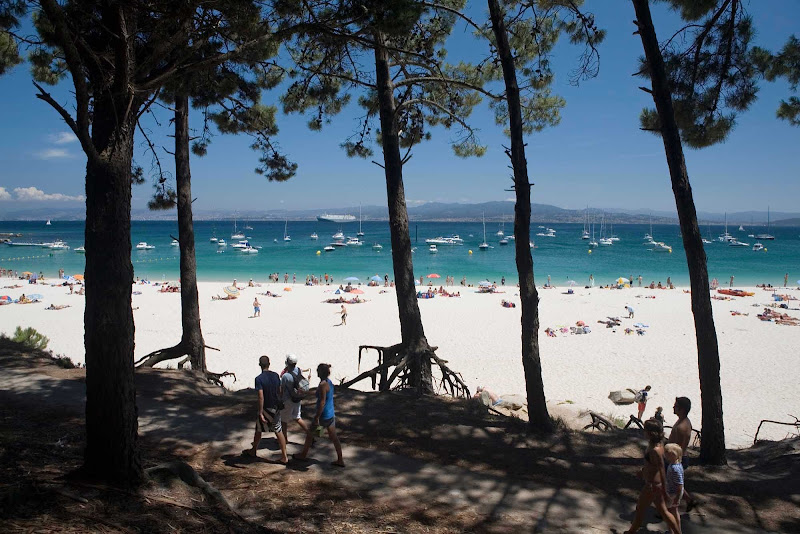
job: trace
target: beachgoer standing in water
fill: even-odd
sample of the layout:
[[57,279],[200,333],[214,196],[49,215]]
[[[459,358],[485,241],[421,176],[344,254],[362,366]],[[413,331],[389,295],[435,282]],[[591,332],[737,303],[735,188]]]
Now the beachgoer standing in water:
[[322,363],[318,366],[317,371],[320,381],[317,391],[317,398],[316,411],[311,428],[307,434],[304,447],[301,453],[293,455],[293,459],[303,460],[307,458],[310,448],[314,440],[314,432],[318,432],[321,438],[322,429],[327,429],[328,435],[334,446],[337,456],[337,460],[331,464],[340,467],[346,467],[343,460],[341,444],[336,431],[335,420],[334,395],[334,385],[329,378],[331,365]]
[[788,283],[788,273],[786,273],[784,279],[784,288],[786,288]]
[[734,280],[734,275],[731,275],[729,283],[729,287],[732,288]]
[[590,274],[589,279],[589,285],[590,287],[594,287],[594,279],[593,274]]
[[254,312],[253,318],[254,317],[260,317],[261,310],[260,305],[260,303],[256,297],[253,302]]

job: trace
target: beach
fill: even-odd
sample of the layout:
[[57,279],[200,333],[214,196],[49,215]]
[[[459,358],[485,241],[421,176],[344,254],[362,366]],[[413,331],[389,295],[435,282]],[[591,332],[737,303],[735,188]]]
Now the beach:
[[[668,425],[673,421],[672,408],[675,396],[688,396],[693,402],[690,418],[698,428],[702,419],[695,339],[689,294],[682,288],[663,290],[643,288],[608,289],[575,287],[570,295],[565,288],[540,289],[540,345],[546,399],[578,413],[589,409],[626,420],[637,407],[613,405],[608,398],[609,391],[653,386],[645,417],[650,417],[662,405]],[[314,368],[321,362],[331,363],[334,383],[358,375],[358,345],[390,345],[401,341],[394,288],[360,286],[364,303],[348,305],[347,326],[340,326],[340,305],[324,303],[338,287],[289,284],[258,281],[260,287],[244,287],[238,300],[213,300],[231,281],[199,282],[203,334],[207,345],[221,350],[207,350],[208,369],[216,372],[229,371],[237,375],[224,383],[231,389],[251,388],[258,371],[257,359],[262,353],[271,356],[273,370],[281,369],[286,353],[297,354],[301,368]],[[790,421],[800,398],[795,383],[795,354],[800,342],[800,328],[760,320],[755,316],[773,301],[772,292],[748,287],[756,296],[712,301],[719,343],[724,414],[727,446],[735,448],[751,445],[760,419]],[[520,312],[518,290],[512,285],[498,288],[499,293],[485,294],[456,285],[460,298],[438,297],[419,301],[427,339],[453,370],[460,372],[471,390],[483,385],[500,394],[525,394],[520,344]],[[83,299],[51,281],[2,291],[3,295],[42,294],[41,303],[0,305],[0,332],[10,336],[16,326],[33,327],[50,339],[48,349],[83,364]],[[159,293],[160,286],[136,284],[132,298],[136,331],[136,358],[180,340],[180,293]],[[788,427],[764,427],[758,437],[778,439],[786,436]],[[574,325],[582,320],[592,332],[575,336],[560,330]],[[376,365],[376,352],[366,352],[360,366],[361,372]],[[621,325],[612,329],[596,321],[619,317]],[[261,302],[261,317],[253,317],[253,298]],[[779,288],[777,293],[800,297],[800,290]],[[515,309],[500,306],[503,299],[517,303]],[[45,310],[51,304],[70,306],[60,310]],[[370,389],[369,379],[355,386],[359,389]],[[3,277],[0,285],[9,286],[17,281]],[[634,307],[635,317],[629,320],[626,305]],[[547,327],[554,329],[556,338],[544,334]],[[800,311],[778,310],[800,318]],[[788,301],[789,308],[799,308],[798,301]],[[268,291],[281,296],[277,298],[259,294]]]

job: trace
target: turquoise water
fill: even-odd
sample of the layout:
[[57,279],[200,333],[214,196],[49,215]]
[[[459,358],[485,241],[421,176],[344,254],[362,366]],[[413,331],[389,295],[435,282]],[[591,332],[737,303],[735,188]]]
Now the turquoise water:
[[[209,239],[214,233],[232,244],[233,221],[203,221],[195,223],[199,280],[209,281],[246,280],[250,278],[263,281],[273,272],[296,274],[299,282],[308,274],[332,274],[338,281],[352,275],[364,280],[376,274],[392,276],[389,230],[387,222],[363,222],[364,246],[338,248],[333,252],[322,251],[338,228],[335,224],[306,221],[288,222],[292,242],[283,243],[284,221],[255,221],[248,223],[253,229],[244,231],[254,245],[263,247],[258,255],[243,254],[228,246],[222,254]],[[580,239],[582,224],[547,224],[556,231],[556,238],[533,237],[538,247],[533,252],[537,284],[543,284],[549,274],[556,286],[570,279],[584,285],[592,273],[597,284],[605,284],[617,278],[642,275],[646,284],[652,280],[665,282],[668,275],[675,284],[688,285],[688,275],[678,225],[654,225],[654,238],[673,246],[673,253],[654,253],[644,246],[642,236],[650,229],[645,225],[616,225],[614,231],[622,240],[609,247],[598,247],[588,254],[588,245]],[[458,280],[465,275],[470,283],[483,279],[499,281],[504,275],[510,283],[516,280],[513,243],[500,247],[496,223],[487,224],[487,240],[494,248],[484,251],[477,249],[484,235],[481,223],[457,223],[411,222],[411,240],[416,248],[414,262],[416,277],[435,272],[442,276],[453,275]],[[786,272],[791,285],[800,278],[800,228],[771,228],[776,240],[763,242],[768,251],[755,252],[749,248],[736,248],[715,241],[723,227],[713,225],[710,232],[715,242],[706,246],[710,276],[726,282],[732,274],[737,284],[769,283],[781,286]],[[170,247],[171,235],[177,236],[177,223],[173,221],[135,221],[132,225],[132,244],[144,241],[157,247],[153,250],[131,252],[136,276],[153,280],[176,280],[179,272],[178,247]],[[61,267],[69,274],[83,273],[84,256],[71,250],[57,251],[35,247],[12,247],[0,244],[0,267],[20,271],[42,271],[52,278]],[[0,232],[18,232],[24,235],[16,241],[44,242],[62,239],[73,248],[83,245],[83,221],[53,221],[50,227],[41,222],[0,222]],[[440,246],[437,254],[430,254],[424,239],[458,233],[464,240],[464,246]],[[733,236],[752,245],[755,240],[745,235],[763,232],[764,228],[747,228],[746,233],[730,227]],[[345,235],[355,235],[358,222],[343,225]],[[373,251],[373,243],[383,244],[383,251]],[[313,231],[319,234],[318,242],[308,238]],[[543,230],[532,225],[532,235]],[[512,233],[512,225],[506,224],[507,233]]]

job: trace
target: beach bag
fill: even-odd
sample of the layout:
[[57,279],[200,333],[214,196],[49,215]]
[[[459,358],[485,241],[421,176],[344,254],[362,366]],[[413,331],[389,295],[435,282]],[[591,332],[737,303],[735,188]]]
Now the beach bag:
[[304,400],[308,393],[310,388],[310,385],[308,381],[302,374],[299,369],[298,369],[296,374],[292,373],[293,379],[293,384],[290,396],[291,400],[296,403]]

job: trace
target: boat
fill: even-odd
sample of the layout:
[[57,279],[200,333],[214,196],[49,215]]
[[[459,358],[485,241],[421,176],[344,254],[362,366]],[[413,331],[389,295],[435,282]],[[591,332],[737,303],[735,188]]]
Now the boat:
[[352,215],[348,214],[331,214],[325,213],[317,216],[318,221],[338,223],[346,223],[355,221],[356,217]]
[[590,248],[594,248],[598,247],[598,243],[595,239],[594,237],[595,231],[595,226],[593,222],[591,225],[591,238],[588,244]]
[[291,237],[288,234],[288,219],[286,219],[285,226],[284,234],[283,239],[284,242],[289,242],[291,241]]
[[605,233],[605,223],[604,221],[605,217],[604,212],[601,220],[601,224],[600,237],[598,241],[600,246],[609,246],[613,245],[613,241],[608,237],[604,237]]
[[556,237],[555,232],[554,230],[548,228],[545,232],[542,232],[536,233],[536,236],[545,237],[549,237],[554,238]]
[[649,218],[649,233],[645,233],[644,238],[645,244],[652,244],[654,241],[652,236],[653,232],[652,227],[652,215],[650,215]]
[[508,245],[509,241],[508,239],[504,237],[504,238],[499,241],[499,244],[502,245]]
[[210,239],[210,242],[214,243],[218,242],[218,240],[216,236],[212,236]]
[[613,229],[613,223],[611,223],[610,226],[610,231],[609,240],[612,242],[616,242],[620,241],[620,238],[614,234]]
[[755,238],[761,240],[773,240],[776,238],[775,237],[769,234],[770,222],[770,211],[768,206],[767,217],[767,232],[762,234],[757,234],[756,233]]
[[739,241],[735,239],[733,239],[728,242],[728,246],[735,247],[748,247],[751,246],[747,243]]
[[363,245],[363,242],[357,237],[348,237],[345,244],[348,246],[359,246]]
[[332,238],[336,240],[343,240],[346,238],[345,237],[342,231],[340,229],[338,232],[332,235]]
[[359,229],[357,233],[357,237],[361,237],[365,235],[364,234],[362,230],[362,214],[361,205],[359,205]]
[[756,294],[753,292],[749,292],[739,289],[718,289],[717,292],[721,294],[732,296],[742,297],[747,296],[753,296]]
[[534,241],[529,241],[529,248],[533,249],[537,248]]
[[149,245],[145,242],[139,242],[136,246],[137,251],[138,250],[151,250],[155,248],[155,246],[151,245]]
[[496,236],[500,237],[504,237],[504,216],[502,221],[498,230],[496,233]]
[[335,249],[335,247],[330,245],[324,247],[324,251],[329,252],[334,251]]
[[253,227],[248,225],[246,225],[242,228],[245,230],[253,230]]
[[376,243],[372,245],[373,250],[382,250],[383,247],[382,246],[380,243]]
[[246,239],[242,240],[240,240],[235,244],[232,245],[232,248],[240,249],[244,249],[252,246],[250,242]]
[[234,219],[234,230],[231,236],[231,239],[244,239],[245,235],[241,232],[239,230],[238,232],[236,216]]
[[705,244],[713,244],[713,242],[705,238],[702,238],[702,243]]
[[258,248],[251,246],[248,245],[247,247],[237,249],[241,252],[247,254],[256,254],[259,252]]
[[40,243],[22,242],[9,241],[6,245],[13,246],[45,246],[45,244],[44,243]]
[[479,249],[482,250],[487,250],[489,249],[489,245],[486,241],[486,237],[485,218],[485,213],[484,211],[483,218],[483,242],[479,245]]
[[652,243],[654,248],[650,249],[654,252],[667,252],[671,253],[672,251],[672,247],[662,242],[655,242],[655,241]]
[[728,233],[727,217],[727,213],[725,213],[725,229],[724,233],[719,236],[718,237],[718,241],[724,243],[732,241],[734,239],[733,236]]
[[738,230],[741,232],[744,232],[745,230],[742,225],[740,225]]
[[586,240],[590,239],[588,224],[588,204],[585,212],[584,225],[582,234],[581,238],[582,240]]
[[51,225],[51,221],[52,220],[48,219],[45,224],[46,226],[50,226]]
[[220,247],[226,247],[227,245],[227,244],[224,239],[220,238],[217,242],[217,246]]
[[708,238],[701,238],[703,244],[710,244],[714,243],[711,241],[711,234],[710,221],[708,224]]
[[459,245],[463,244],[463,240],[456,235],[454,236],[441,236],[434,238],[430,238],[424,241],[428,244],[443,245]]
[[759,251],[764,250],[764,246],[762,243],[758,242],[755,242],[752,248],[753,251]]
[[513,234],[509,236],[507,236],[508,241],[509,240],[515,240],[515,235]]
[[335,241],[331,243],[330,242],[330,246],[339,247],[346,247],[347,245],[347,243],[343,241],[339,240],[341,241]]
[[49,244],[50,245],[46,248],[52,249],[59,250],[69,250],[70,248],[67,244],[66,242],[59,240]]
[[171,246],[179,246],[179,241],[175,239],[173,239],[171,243]]
[[318,235],[316,232],[314,232],[310,235],[310,239],[314,240],[318,240],[319,236]]
[[437,253],[438,251],[437,247],[435,244],[431,244],[429,247],[429,252],[432,253]]
[[76,248],[73,250],[77,253],[85,253],[85,247],[83,246],[81,246]]

